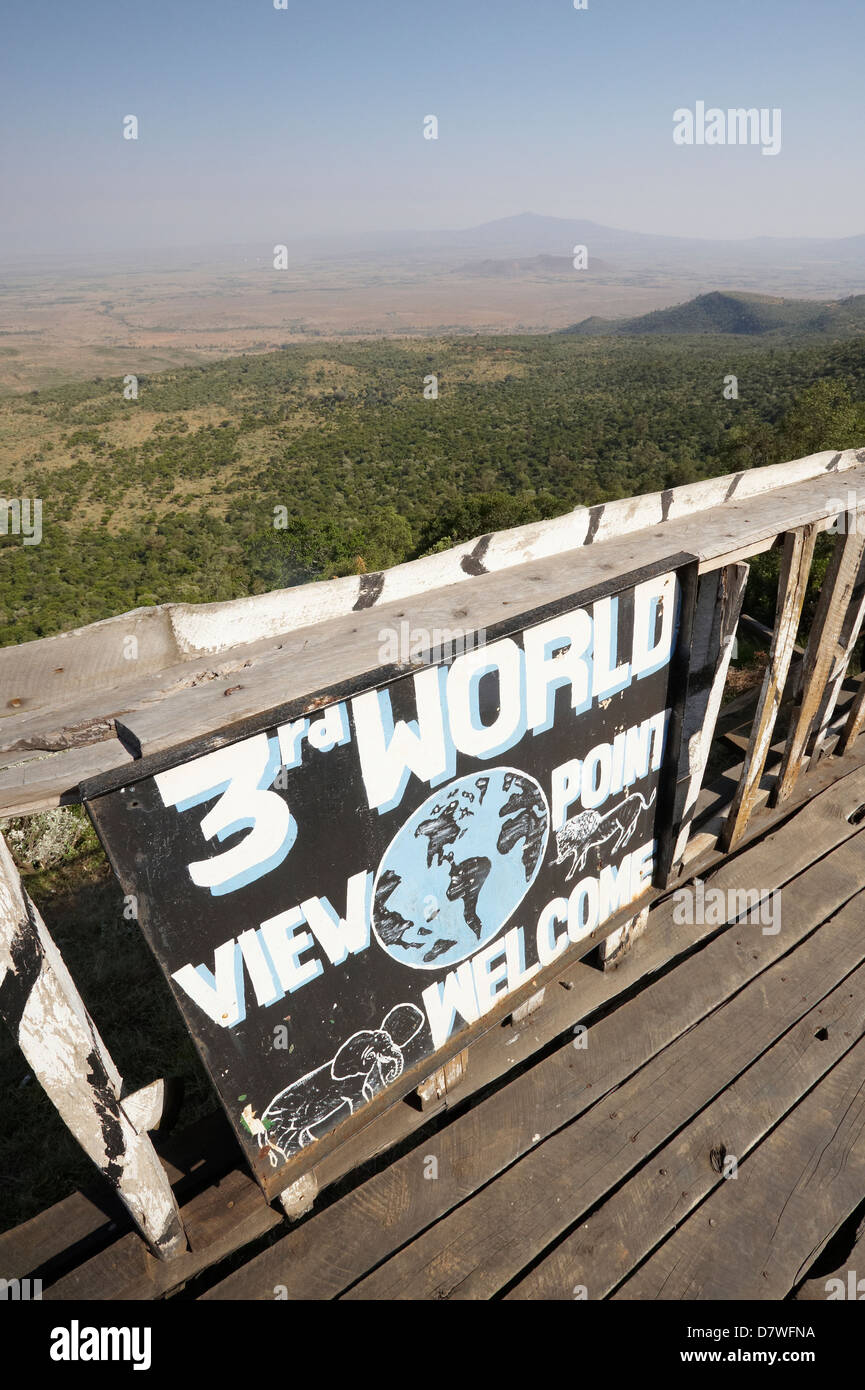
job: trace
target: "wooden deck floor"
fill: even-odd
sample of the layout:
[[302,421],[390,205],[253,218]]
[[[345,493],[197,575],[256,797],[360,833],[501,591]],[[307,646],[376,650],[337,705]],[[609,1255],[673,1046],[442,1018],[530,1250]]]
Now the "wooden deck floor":
[[[181,1143],[172,1160],[192,1249],[178,1261],[160,1263],[147,1254],[139,1238],[78,1197],[64,1204],[66,1264],[57,1264],[59,1208],[0,1238],[0,1255],[26,1273],[45,1275],[45,1299],[175,1297],[208,1299],[612,1299],[647,1300],[827,1298],[826,1279],[865,1264],[865,1241],[856,1246],[856,1230],[865,1212],[865,767],[858,767],[807,802],[785,822],[707,874],[702,891],[709,921],[687,922],[674,896],[652,909],[646,934],[608,975],[579,962],[565,970],[539,1010],[519,1025],[505,1023],[469,1063],[467,1080],[432,1117],[413,1112],[396,1147],[374,1157],[374,1144],[343,1188],[329,1189],[309,1216],[287,1227],[229,1151],[223,1171],[202,1176]],[[758,891],[761,906],[738,918],[737,891]],[[78,1230],[80,1254],[69,1267],[69,1230]]]
[[[858,771],[822,794],[776,832],[723,865],[705,884],[705,901],[728,900],[728,890],[759,890],[763,906],[748,919],[706,928],[676,923],[673,899],[656,909],[649,931],[676,935],[688,953],[664,973],[653,975],[575,1037],[569,1032],[539,1060],[427,1136],[350,1193],[307,1221],[203,1295],[206,1299],[271,1298],[279,1285],[289,1298],[408,1299],[785,1299],[806,1283],[833,1236],[848,1234],[865,1208],[865,887],[865,772]],[[651,945],[649,937],[628,964],[632,974]]]

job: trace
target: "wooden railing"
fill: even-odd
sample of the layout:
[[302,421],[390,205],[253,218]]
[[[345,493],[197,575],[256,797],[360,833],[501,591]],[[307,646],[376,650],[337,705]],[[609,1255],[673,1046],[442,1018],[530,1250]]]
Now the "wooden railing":
[[[175,762],[188,745],[198,755],[240,739],[270,711],[290,707],[298,718],[322,707],[322,692],[351,691],[372,669],[392,680],[426,663],[403,648],[406,634],[484,633],[509,617],[542,610],[614,579],[684,557],[694,562],[689,664],[681,699],[679,759],[669,823],[672,836],[662,871],[639,911],[613,918],[590,938],[602,961],[611,961],[644,924],[650,902],[783,817],[798,798],[802,773],[822,765],[824,782],[847,771],[865,720],[865,677],[849,672],[865,614],[865,450],[822,455],[577,511],[556,519],[490,535],[394,569],[219,604],[141,609],[62,635],[0,650],[0,816],[20,816],[80,800],[82,783],[154,755]],[[146,1134],[159,1112],[159,1085],[130,1098],[38,913],[24,891],[8,851],[0,839],[0,1009],[34,1071],[72,1131],[118,1191],[155,1253],[168,1258],[184,1246],[182,1226],[169,1185]],[[737,633],[761,625],[743,613],[750,558],[776,548],[780,553],[777,605],[761,686],[723,703]],[[819,534],[833,533],[832,553],[804,650],[795,645]],[[381,656],[392,634],[398,637],[396,656]]]

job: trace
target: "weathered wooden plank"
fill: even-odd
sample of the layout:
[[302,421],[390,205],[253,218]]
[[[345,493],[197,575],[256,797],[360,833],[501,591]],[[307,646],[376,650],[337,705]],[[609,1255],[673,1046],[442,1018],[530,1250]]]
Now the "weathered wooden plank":
[[83,692],[95,692],[129,680],[135,671],[139,675],[159,670],[180,660],[182,655],[173,631],[169,606],[135,610],[57,635],[12,647],[0,648],[0,726],[19,710],[62,705]]
[[439,1102],[463,1080],[466,1074],[468,1063],[468,1050],[464,1049],[424,1080],[417,1088],[417,1096],[423,1111],[428,1112],[435,1103]]
[[860,1202],[865,1185],[865,1038],[835,1066],[740,1167],[737,1181],[724,1183],[707,1200],[614,1295],[615,1299],[774,1300],[785,1298],[840,1226]]
[[136,662],[130,662],[126,680],[102,685],[98,690],[73,693],[70,698],[43,706],[35,696],[32,702],[23,701],[20,708],[0,710],[0,749],[4,753],[30,754],[93,746],[99,749],[102,743],[116,741],[115,717],[128,709],[140,707],[214,680],[230,680],[247,671],[259,658],[279,650],[279,642],[267,641],[240,647],[212,662],[187,660],[154,673],[142,672]]
[[675,803],[672,819],[677,834],[666,868],[666,882],[680,871],[713,739],[748,577],[748,565],[733,565],[701,578],[691,644],[691,663],[685,707]]
[[[860,884],[865,835],[799,877],[787,896],[783,933],[787,946],[811,932],[811,939],[742,987],[742,966],[757,950],[753,927],[741,923],[621,1011],[589,1032],[587,1054],[604,1049],[604,1065],[631,1052],[630,1028],[653,1035],[652,1055],[645,1065],[618,1085],[613,1095],[552,1135],[346,1293],[350,1299],[482,1299],[492,1297],[558,1237],[707,1104],[865,957],[861,925],[864,899],[814,932],[825,916],[826,892],[835,870],[849,887]],[[666,1045],[653,1004],[676,1008],[666,989],[671,985],[708,1004],[709,995],[729,1001]],[[491,1148],[503,1121],[513,1123],[515,1111],[507,1092],[497,1123],[488,1127]],[[553,1111],[559,1127],[569,1118],[564,1097]],[[577,1061],[571,1061],[575,1089],[581,1076]]]
[[[607,977],[581,963],[572,964],[553,988],[548,988],[544,1008],[519,1029],[509,1027],[495,1030],[474,1044],[469,1076],[452,1098],[458,1104],[514,1064],[521,1062],[579,1019],[589,1019],[593,1010],[614,1000],[622,991],[633,988],[637,981],[693,947],[712,927],[673,924],[669,899],[653,908],[650,933],[624,960],[614,975]],[[798,837],[799,850],[789,841],[772,854],[773,860],[792,868],[806,845],[815,855],[822,853],[842,834],[851,834],[843,807],[859,805],[865,791],[848,775],[833,788],[793,815],[814,821],[809,831]],[[323,1166],[322,1185],[328,1184],[426,1123],[428,1117],[401,1105],[329,1156]],[[222,1170],[212,1165],[217,1150],[226,1149],[225,1163],[237,1149],[221,1111],[206,1120],[219,1131],[196,1144],[185,1135],[157,1141],[159,1152],[172,1156],[167,1169],[173,1183],[181,1183],[181,1173],[190,1173],[189,1182],[210,1180]],[[75,1215],[62,1203],[33,1220],[53,1225],[54,1240],[45,1260],[66,1248],[63,1229],[77,1230]],[[10,1263],[8,1242],[27,1230],[23,1227],[0,1236],[0,1264],[11,1276],[32,1274],[37,1264]],[[754,862],[751,881],[769,882],[769,876],[758,862]],[[99,1207],[93,1207],[94,1231],[105,1225],[106,1218]],[[760,847],[756,845],[739,856],[753,860]],[[32,1250],[41,1249],[34,1234]],[[826,768],[820,770],[818,782],[825,778]]]
[[[779,805],[769,806],[770,793],[774,784],[773,762],[779,767],[786,743],[786,739],[770,750],[769,760],[759,789],[755,796],[755,810],[738,847],[764,835],[794,808],[799,808],[811,798],[825,790],[840,779],[841,765],[823,759],[812,768],[806,755],[803,761],[803,771],[790,798]],[[692,835],[683,858],[684,866],[688,874],[696,872],[695,863],[703,867],[717,862],[724,855],[717,845],[726,812],[744,769],[744,762],[740,761],[725,769],[717,779],[701,789],[692,823]],[[865,747],[857,743],[846,752],[843,767],[852,771],[865,764]],[[710,849],[697,852],[696,843],[706,830]]]
[[[131,1229],[130,1215],[108,1185],[100,1183],[61,1200],[22,1224],[0,1234],[0,1267],[8,1272],[6,1277],[39,1276],[48,1284]],[[210,1114],[174,1135],[154,1134],[153,1143],[179,1205],[238,1166],[240,1151],[222,1110]]]
[[838,660],[840,636],[858,577],[865,547],[865,524],[859,523],[858,514],[847,513],[844,533],[838,536],[821,591],[807,646],[803,667],[802,693],[793,714],[784,758],[772,799],[775,805],[788,798],[799,776],[808,740],[818,714],[825,690]]
[[[680,522],[593,545],[563,563],[561,554],[474,577],[469,593],[460,585],[386,602],[379,598],[374,607],[285,637],[281,652],[261,660],[248,679],[214,681],[123,714],[120,735],[135,754],[147,755],[202,738],[220,726],[235,725],[340,682],[348,682],[375,668],[384,630],[399,631],[401,622],[423,632],[488,629],[507,616],[575,593],[615,574],[658,561],[673,553],[671,547],[687,540],[683,552],[700,556],[703,564],[718,567],[729,549],[768,548],[779,532],[816,520],[830,520],[832,509],[827,502],[824,478],[744,502],[733,501],[701,516],[689,515]],[[315,633],[315,650],[311,646],[310,633]]]
[[849,708],[837,751],[841,755],[846,754],[860,734],[865,722],[865,673],[860,677],[857,690]]
[[[773,627],[769,627],[750,615],[743,612],[740,618],[740,627],[765,640],[767,652],[775,636],[777,624]],[[804,649],[794,641],[792,649],[794,656],[800,658],[804,657]],[[789,535],[798,533],[786,533]],[[782,541],[786,540],[785,536]]]
[[[447,564],[427,571],[427,559],[387,571],[373,589],[357,580],[339,580],[223,604],[142,610],[73,633],[0,651],[0,687],[13,693],[0,702],[0,749],[77,747],[106,737],[116,715],[129,714],[133,752],[138,722],[148,714],[153,726],[141,725],[145,752],[187,742],[224,723],[232,724],[373,666],[382,641],[379,631],[408,622],[410,628],[463,632],[488,627],[508,613],[553,599],[671,553],[687,539],[705,568],[718,568],[733,549],[753,553],[770,546],[779,532],[812,521],[823,527],[835,520],[825,482],[827,474],[848,468],[848,481],[865,480],[865,450],[751,472],[595,509],[489,537],[483,560],[462,565],[479,548],[470,544],[445,553]],[[155,648],[127,646],[153,614]],[[208,676],[249,659],[254,663],[248,674]],[[200,684],[181,690],[200,678],[212,687],[207,700]],[[338,645],[352,634],[356,640],[347,652]],[[172,709],[161,717],[158,706],[170,698]],[[103,661],[92,654],[101,642],[107,651]]]
[[42,1277],[68,1252],[73,1252],[77,1246],[87,1246],[100,1231],[108,1239],[111,1228],[126,1223],[126,1211],[107,1186],[101,1191],[77,1192],[18,1226],[0,1234],[0,1264],[5,1278]]
[[[587,1023],[598,1009],[607,1008],[622,994],[633,989],[657,971],[683,959],[719,929],[711,924],[674,921],[675,900],[669,894],[652,905],[647,929],[634,948],[615,960],[615,969],[605,974],[589,964],[593,956],[565,967],[547,986],[543,1008],[517,1027],[504,1026],[485,1033],[470,1045],[468,1073],[443,1102],[458,1106],[510,1069],[523,1063],[578,1022]],[[837,771],[822,765],[799,783],[796,795],[804,800],[787,802],[786,809],[765,814],[768,821],[777,818],[776,833],[783,829],[781,840],[757,840],[740,850],[736,871],[725,870],[723,878],[711,877],[712,884],[734,892],[751,883],[761,883],[768,893],[780,887],[806,865],[856,833],[857,825],[846,820],[865,800],[865,779],[859,775],[865,763],[865,749],[859,759],[851,756],[851,772],[837,780]],[[429,1117],[401,1104],[382,1114],[317,1163],[315,1170],[321,1190],[399,1142],[405,1142]],[[707,879],[718,872],[722,855],[706,855],[699,870]],[[755,835],[753,822],[747,836]]]
[[[460,1102],[550,1042],[576,1020],[631,988],[642,975],[654,971],[694,945],[695,931],[673,924],[668,904],[658,904],[651,941],[642,943],[638,957],[631,956],[613,978],[606,978],[583,962],[571,962],[547,990],[543,1012],[529,1016],[522,1027],[508,1026],[486,1033],[473,1044],[471,1071],[458,1087],[455,1099]],[[55,1264],[69,1265],[68,1252],[75,1242],[93,1238],[102,1246],[117,1235],[111,1225],[125,1229],[127,1218],[107,1187],[105,1191],[76,1193],[11,1231],[0,1233],[0,1266],[12,1277],[31,1275],[44,1266],[50,1280]],[[195,1190],[221,1176],[238,1159],[239,1149],[222,1110],[211,1114],[176,1136],[156,1136],[154,1143],[179,1202],[187,1189]],[[316,1170],[328,1185],[425,1125],[430,1117],[405,1104],[386,1113],[336,1150]]]
[[[832,727],[839,699],[854,649],[860,634],[865,616],[865,544],[863,549],[858,572],[839,633],[835,658],[830,670],[818,711],[808,740],[807,751],[812,758],[819,758],[823,752]],[[865,527],[865,510],[859,515],[859,524]]]
[[775,625],[769,655],[746,755],[743,773],[733,798],[720,839],[720,847],[727,852],[740,841],[752,813],[772,741],[772,737],[787,678],[807,588],[816,540],[816,531],[813,524],[786,535],[779,578]]
[[13,816],[29,814],[79,800],[78,787],[80,782],[99,773],[131,763],[133,758],[117,739],[112,739],[103,744],[67,750],[18,763],[0,770],[0,816]]
[[865,1295],[865,1220],[859,1226],[852,1246],[844,1261],[828,1274],[807,1279],[794,1296],[797,1301],[826,1301],[849,1300],[861,1301]]
[[816,481],[824,483],[827,475],[854,472],[865,460],[865,451],[848,450],[842,453],[827,451],[798,460],[573,511],[563,516],[474,539],[442,553],[398,566],[383,574],[334,580],[248,598],[206,605],[172,604],[135,610],[71,632],[0,651],[0,688],[10,692],[0,707],[0,723],[9,699],[48,705],[65,702],[73,695],[125,681],[132,660],[140,673],[154,674],[186,657],[197,659],[226,651],[232,647],[276,637],[358,611],[364,604],[407,600],[411,596],[474,580],[483,574],[572,552],[575,558],[608,541],[614,544],[633,532],[667,528],[708,509],[738,506],[774,490],[779,493]]
[[[617,960],[615,970],[605,974],[589,965],[591,958],[565,966],[548,984],[543,1008],[517,1027],[505,1026],[488,1031],[470,1045],[467,1075],[441,1104],[459,1105],[512,1068],[524,1062],[577,1022],[587,1022],[598,1009],[609,1007],[621,995],[658,971],[685,957],[718,929],[712,924],[673,921],[674,901],[669,895],[652,906],[647,930],[633,950]],[[824,765],[801,782],[796,797],[807,792],[812,798],[797,806],[794,800],[770,816],[788,820],[781,841],[754,843],[740,851],[737,874],[711,881],[734,891],[749,882],[760,882],[769,892],[783,884],[804,865],[854,834],[857,828],[845,819],[865,798],[865,780],[857,774],[865,763],[865,750],[859,763],[854,759],[850,774],[835,782]],[[399,1142],[405,1142],[429,1117],[407,1105],[396,1105],[382,1114],[318,1162],[314,1168],[321,1190]],[[713,855],[700,869],[707,876],[717,870],[719,856]],[[792,827],[802,817],[802,827]]]
[[170,1258],[185,1247],[184,1233],[172,1192],[147,1133],[139,1133],[126,1115],[121,1101],[122,1081],[39,914],[24,891],[4,839],[0,835],[0,1012],[34,1073],[70,1130],[112,1185],[154,1250],[163,1258]]
[[158,1298],[280,1224],[284,1218],[266,1202],[253,1178],[237,1169],[193,1197],[181,1209],[190,1247],[169,1262],[154,1259],[137,1233],[130,1232],[52,1284],[42,1295],[46,1301],[76,1300],[123,1301]]
[[[572,1298],[575,1286],[582,1286],[591,1300],[603,1299],[722,1182],[736,1180],[739,1166],[762,1139],[840,1059],[865,1029],[865,966],[858,967],[758,1059],[685,1128],[660,1149],[641,1168],[509,1291],[509,1299],[526,1300]],[[859,894],[839,915],[862,919],[865,895]]]
[[[293,698],[315,695],[323,682],[350,681],[387,663],[382,651],[391,633],[426,633],[443,646],[451,636],[485,629],[511,614],[530,609],[576,589],[561,565],[548,562],[543,567],[523,566],[506,575],[479,575],[472,586],[472,610],[466,608],[466,593],[461,585],[416,597],[409,608],[403,600],[356,613],[268,641],[233,648],[208,668],[199,660],[98,692],[61,707],[25,709],[14,717],[0,718],[0,748],[61,747],[102,738],[119,718],[132,752],[152,752],[241,721]],[[590,549],[579,576],[589,584],[607,579],[620,568],[609,556],[597,564]],[[155,715],[161,734],[143,745],[136,739],[133,721]],[[642,565],[642,545],[636,541],[631,544],[636,565]],[[395,675],[405,671],[405,663],[392,666]],[[172,728],[170,718],[181,721]]]
[[604,941],[598,948],[598,962],[605,971],[617,968],[626,952],[644,933],[648,926],[650,909],[646,906],[642,911]]
[[[613,988],[629,987],[652,959],[656,968],[673,955],[672,945],[683,951],[719,928],[700,923],[673,925],[669,903],[663,905],[669,934],[665,940],[652,928],[612,975],[593,972],[596,991],[575,1017],[591,1023],[587,1049],[564,1048],[469,1112],[289,1235],[205,1295],[209,1298],[270,1297],[274,1284],[285,1284],[290,1298],[334,1297],[400,1245],[410,1239],[569,1118],[582,1112],[697,1020],[721,998],[721,979],[745,983],[792,944],[793,930],[772,938],[759,934],[739,947],[733,935],[724,932],[699,953],[709,963],[700,969],[699,988],[684,973],[688,960],[642,991],[624,1010],[625,1024],[614,1013],[592,1025],[589,1006]],[[775,833],[772,845],[759,844],[724,863],[709,883],[725,892],[759,882],[769,894],[803,862],[858,832],[843,819],[837,803],[825,794]],[[826,859],[815,916],[856,893],[864,842]],[[842,804],[855,804],[865,788],[865,774],[858,773]],[[547,1021],[556,996],[531,1018],[535,1029]],[[476,1086],[484,1068],[470,1051],[469,1077]],[[426,1157],[435,1158],[437,1178],[423,1178]],[[615,1052],[608,1041],[617,1030],[620,1035]],[[575,1080],[574,1059],[581,1065]]]

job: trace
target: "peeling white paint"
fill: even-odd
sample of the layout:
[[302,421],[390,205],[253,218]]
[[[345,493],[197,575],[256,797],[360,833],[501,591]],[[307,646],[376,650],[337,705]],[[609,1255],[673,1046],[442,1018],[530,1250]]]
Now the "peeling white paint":
[[[22,940],[22,924],[29,923],[25,938],[34,941],[34,929],[42,952],[33,981],[17,1021],[17,1042],[24,1056],[55,1107],[84,1150],[104,1173],[111,1166],[118,1170],[111,1179],[121,1199],[151,1244],[159,1242],[157,1253],[166,1258],[187,1248],[181,1220],[168,1179],[146,1133],[138,1131],[118,1103],[123,1081],[83,1003],[60,954],[33,904],[27,899],[9,850],[0,834],[0,981],[15,971],[13,945]],[[102,1072],[119,1152],[108,1154],[103,1116],[106,1112],[106,1092],[87,1080],[95,1057]]]

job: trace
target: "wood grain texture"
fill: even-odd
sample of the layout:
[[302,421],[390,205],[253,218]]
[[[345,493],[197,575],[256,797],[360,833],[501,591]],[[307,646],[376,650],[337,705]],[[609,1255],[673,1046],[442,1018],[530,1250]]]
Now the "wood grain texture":
[[102,1244],[109,1238],[112,1226],[126,1228],[125,1211],[119,1200],[108,1189],[98,1192],[76,1192],[17,1227],[0,1234],[0,1265],[6,1278],[33,1276],[48,1278],[58,1262],[67,1265],[74,1261],[76,1247],[88,1248],[103,1232]]
[[859,677],[858,687],[847,713],[847,716],[837,750],[840,755],[845,755],[852,746],[862,730],[865,723],[865,674]]
[[187,1244],[173,1193],[147,1134],[138,1132],[122,1107],[122,1079],[91,1019],[60,955],[32,901],[25,894],[9,850],[0,834],[0,1012],[33,1072],[68,1128],[117,1193],[146,1240],[162,1259],[172,1259]]
[[[0,1266],[16,1277],[29,1275],[42,1277],[46,1286],[135,1228],[128,1213],[107,1184],[95,1185],[61,1200],[16,1228],[0,1233]],[[222,1109],[209,1114],[175,1134],[156,1134],[152,1141],[179,1206],[235,1168],[241,1158],[239,1146]]]
[[[389,603],[384,599],[372,610],[324,623],[315,629],[317,651],[305,646],[303,631],[284,642],[282,659],[263,662],[248,682],[218,682],[168,698],[155,707],[127,711],[123,718],[124,739],[143,756],[199,738],[217,727],[238,723],[294,699],[373,670],[381,643],[380,631],[405,620],[415,627],[431,631],[469,626],[474,630],[490,628],[510,613],[521,613],[637,567],[657,562],[677,551],[696,555],[712,569],[722,565],[729,550],[753,552],[770,546],[779,532],[818,519],[829,520],[832,510],[827,501],[824,477],[745,501],[734,500],[700,515],[689,514],[680,521],[600,543],[569,556],[565,565],[561,554],[509,568],[505,574],[493,572],[474,577],[468,594],[462,584]],[[865,469],[861,465],[849,475],[865,483]]]
[[667,881],[680,872],[716,727],[750,567],[739,563],[701,577],[691,641],[690,664],[672,823],[678,830],[676,841],[670,848],[670,862],[666,865]]
[[860,1040],[743,1163],[736,1182],[725,1182],[613,1296],[618,1299],[768,1300],[785,1298],[839,1227],[861,1201],[865,1185],[865,1040]]
[[[344,1295],[353,1299],[489,1299],[520,1271],[706,1105],[864,958],[865,948],[861,930],[862,901],[772,968],[755,973],[766,957],[757,951],[754,928],[741,923],[589,1032],[585,1066],[596,1098],[587,1113],[567,1124],[569,1100],[557,1094],[551,1111],[526,1117],[526,1124],[552,1135]],[[780,956],[824,921],[827,906],[859,881],[865,834],[798,877],[790,891],[782,944],[774,938],[774,954]],[[499,1131],[516,1123],[520,1110],[512,1086],[488,1130],[488,1148],[498,1144]],[[636,1067],[635,1039],[651,1038],[651,1053]],[[579,1091],[582,1067],[571,1060],[573,1076],[568,1096]],[[602,1101],[611,1074],[620,1084]],[[703,1020],[696,1028],[689,1020],[694,1006]],[[540,1073],[550,1059],[533,1073],[536,1095]],[[705,1018],[707,1011],[724,998],[728,1001]]]
[[[778,533],[810,522],[827,527],[834,519],[826,478],[844,470],[848,483],[865,485],[865,451],[842,454],[827,454],[741,475],[731,496],[724,500],[734,479],[716,479],[674,490],[671,499],[655,495],[605,505],[592,545],[583,545],[588,521],[576,514],[493,536],[486,554],[487,572],[468,576],[460,564],[472,544],[445,553],[446,563],[429,568],[426,559],[386,572],[380,598],[370,610],[354,611],[356,580],[331,582],[353,587],[334,599],[328,583],[195,609],[182,605],[135,612],[68,634],[0,651],[0,687],[7,693],[0,703],[0,749],[61,748],[95,743],[113,733],[113,720],[122,715],[133,752],[152,752],[184,744],[222,725],[232,726],[285,702],[375,667],[382,628],[405,622],[424,629],[471,630],[490,626],[504,616],[577,591],[608,577],[684,550],[700,555],[702,569],[710,570],[770,547]],[[131,636],[139,642],[135,660],[126,660],[124,645]],[[239,679],[225,668],[253,662]]]
[[[852,1042],[865,1032],[865,966],[860,965],[726,1088],[708,1107],[667,1143],[506,1295],[511,1300],[568,1299],[579,1284],[592,1300],[604,1298],[645,1258],[723,1181],[733,1181],[740,1165],[751,1151],[849,1049]],[[838,916],[853,923],[865,913],[865,897],[860,893]],[[788,974],[785,981],[793,991],[794,977]]]
[[[350,614],[359,600],[360,580],[354,577],[304,585],[258,596],[202,605],[177,603],[139,609],[64,634],[0,650],[0,689],[10,692],[0,704],[0,723],[11,699],[42,706],[61,703],[82,692],[95,691],[128,679],[129,639],[134,639],[139,673],[154,674],[184,658],[212,657],[235,646],[266,640]],[[632,532],[663,529],[708,509],[741,506],[772,490],[794,489],[818,479],[824,488],[827,476],[854,471],[865,461],[865,450],[828,451],[802,459],[604,504],[600,510],[581,507],[563,516],[493,534],[485,548],[483,567],[492,573],[570,553],[574,560],[608,541],[617,542]],[[395,567],[382,575],[381,602],[401,601],[458,583],[465,589],[476,577],[464,564],[478,546],[476,537],[446,552]]]
[[[550,1132],[591,1105],[699,1019],[720,999],[721,962],[728,962],[734,979],[745,983],[787,947],[776,938],[758,936],[739,947],[729,934],[722,934],[691,959],[647,987],[624,1008],[590,1027],[589,1048],[578,1052],[570,1044],[467,1113],[250,1262],[207,1294],[206,1298],[267,1298],[274,1284],[285,1284],[290,1298],[332,1298],[528,1150]],[[824,792],[771,837],[721,865],[710,883],[725,890],[760,882],[768,893],[787,880],[804,857],[823,853],[857,833],[845,820],[841,808],[856,803],[865,786],[865,771],[852,776],[841,804]],[[718,927],[673,924],[670,900],[659,909],[667,934],[664,940],[650,922],[646,935],[611,976],[581,969],[595,980],[593,999],[599,1002],[606,990],[625,987],[645,972],[647,959],[659,965],[673,954],[671,947],[686,951]],[[855,893],[863,843],[835,863],[828,874],[830,903]],[[709,965],[700,972],[699,988],[683,970],[707,954]],[[437,1158],[438,1179],[423,1178],[425,1157]],[[584,993],[581,1013],[570,1012],[570,1020],[589,1019],[589,998]],[[477,1085],[480,1067],[470,1051],[468,1077]],[[550,1005],[531,1017],[544,1022]],[[619,1037],[615,1052],[605,1039]]]
[[796,1301],[838,1301],[852,1299],[862,1301],[865,1296],[865,1219],[858,1227],[851,1247],[843,1262],[827,1273],[819,1276],[813,1275],[805,1280],[795,1295]]
[[254,1180],[244,1172],[235,1170],[186,1202],[181,1212],[190,1247],[167,1263],[154,1259],[136,1233],[130,1232],[55,1282],[42,1294],[46,1301],[78,1300],[107,1301],[131,1301],[160,1297],[244,1245],[266,1233],[283,1220],[282,1216],[268,1205]]
[[133,758],[117,739],[112,739],[104,744],[67,750],[37,758],[31,758],[0,770],[0,816],[20,816],[79,801],[79,783],[99,773],[133,763]]
[[[812,757],[820,757],[827,741],[854,649],[860,635],[865,617],[865,546],[863,548],[858,572],[838,636],[837,648],[817,715],[808,741],[807,750]],[[858,516],[857,524],[865,531],[865,511]]]
[[842,654],[844,625],[859,578],[865,547],[865,523],[858,529],[855,515],[848,514],[848,523],[843,534],[838,536],[820,593],[816,611],[809,635],[803,666],[801,695],[793,712],[784,758],[771,799],[776,805],[789,797],[798,778],[812,729],[819,735],[818,716],[825,707],[824,697],[830,683],[834,683],[837,665]]
[[771,744],[775,725],[789,671],[808,583],[816,540],[815,526],[810,525],[785,536],[778,586],[775,623],[767,665],[748,742],[743,771],[720,836],[720,847],[727,852],[741,840],[755,805]]

